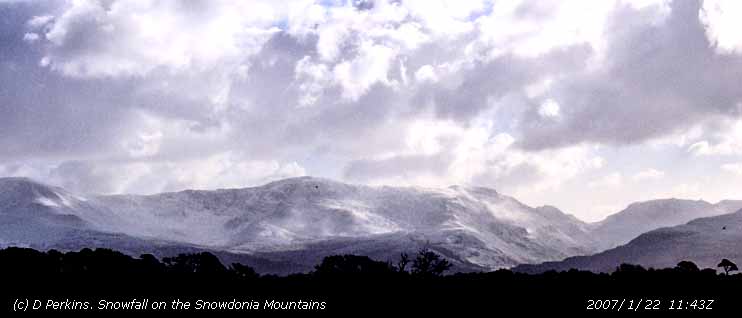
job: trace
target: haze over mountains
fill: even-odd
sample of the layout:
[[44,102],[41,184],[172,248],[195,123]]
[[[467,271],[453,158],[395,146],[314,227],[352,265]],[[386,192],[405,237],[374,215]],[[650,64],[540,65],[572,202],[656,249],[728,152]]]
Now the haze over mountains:
[[539,273],[550,270],[559,271],[573,269],[587,270],[595,272],[611,272],[622,263],[628,263],[657,268],[672,267],[682,260],[689,260],[702,267],[713,268],[723,258],[742,260],[742,200],[726,200],[713,204],[701,200],[697,201],[672,199],[665,199],[634,203],[617,213],[596,224],[592,231],[599,239],[598,248],[605,251],[594,255],[570,257],[562,261],[520,265],[515,267],[515,271],[534,273]]
[[702,268],[715,268],[721,259],[742,260],[742,209],[734,213],[692,220],[686,224],[670,227],[660,228],[643,234],[632,240],[627,244],[590,256],[571,257],[563,261],[546,263],[535,265],[522,265],[515,267],[515,271],[538,273],[550,270],[556,270],[560,271],[572,269],[589,270],[595,272],[611,272],[622,263],[639,264],[646,267],[662,268],[675,266],[680,260],[688,260],[692,261]]
[[661,199],[630,204],[627,208],[615,214],[609,216],[602,221],[595,223],[591,233],[601,239],[597,240],[598,248],[602,250],[622,245],[641,234],[658,228],[683,224],[697,218],[713,216],[731,213],[742,208],[742,200],[725,200],[715,204],[700,200]]
[[575,256],[592,254],[624,243],[642,233],[666,226],[678,225],[696,218],[730,213],[742,206],[742,201],[726,201],[713,205],[704,201],[658,200],[634,204],[601,222],[588,224],[549,206],[534,208],[487,188],[453,186],[441,189],[402,187],[375,187],[346,184],[325,179],[302,177],[283,180],[252,188],[205,191],[186,191],[153,195],[78,196],[63,189],[20,178],[0,178],[0,245],[17,245],[45,249],[78,249],[88,247],[109,247],[133,254],[142,253],[170,254],[198,250],[209,250],[228,260],[238,260],[265,272],[284,273],[310,270],[323,256],[349,253],[363,255],[382,260],[394,260],[403,252],[413,252],[425,245],[451,259],[457,270],[489,270],[523,264],[556,261]]

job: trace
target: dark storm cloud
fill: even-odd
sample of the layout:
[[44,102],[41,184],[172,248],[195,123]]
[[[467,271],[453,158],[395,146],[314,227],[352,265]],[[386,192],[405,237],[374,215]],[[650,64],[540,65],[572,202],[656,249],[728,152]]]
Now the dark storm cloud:
[[22,39],[27,31],[27,22],[39,12],[50,10],[37,4],[23,3],[0,3],[1,16],[0,35],[0,96],[0,158],[7,161],[15,158],[58,157],[74,155],[80,157],[111,150],[111,142],[120,130],[125,128],[129,119],[128,114],[119,108],[111,107],[110,101],[125,97],[129,90],[129,84],[115,81],[94,82],[70,80],[60,75],[48,72],[37,65],[43,56]]
[[[418,104],[424,105],[430,102],[434,105],[436,113],[442,118],[451,118],[465,122],[477,116],[483,110],[489,108],[488,99],[500,99],[510,94],[522,94],[525,86],[536,82],[548,76],[557,76],[582,68],[591,53],[591,48],[587,45],[576,45],[566,48],[559,48],[537,57],[520,57],[509,55],[486,61],[478,61],[463,73],[461,82],[453,87],[446,87],[442,85],[427,87],[419,93],[416,100]],[[517,104],[510,107],[518,107]]]
[[742,91],[738,88],[742,80],[742,58],[738,55],[719,55],[706,37],[704,26],[699,21],[699,3],[695,1],[673,1],[671,14],[663,23],[653,24],[647,20],[653,18],[627,6],[618,10],[610,20],[605,36],[609,44],[606,57],[606,65],[597,71],[566,79],[555,84],[552,93],[561,106],[562,118],[558,121],[542,118],[535,112],[529,112],[523,120],[521,145],[528,149],[554,148],[584,142],[611,144],[633,144],[676,132],[715,116],[740,116],[737,104],[742,100]]

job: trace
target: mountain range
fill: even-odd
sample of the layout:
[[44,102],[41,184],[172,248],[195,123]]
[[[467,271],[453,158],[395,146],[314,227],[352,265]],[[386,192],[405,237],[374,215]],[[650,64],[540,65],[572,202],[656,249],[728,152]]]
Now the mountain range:
[[452,186],[447,188],[426,188],[353,185],[320,178],[302,177],[282,180],[251,188],[202,191],[191,190],[151,195],[78,195],[61,188],[47,185],[26,178],[0,178],[0,246],[25,246],[41,249],[71,250],[83,248],[107,247],[136,255],[144,253],[166,256],[184,252],[211,251],[227,262],[239,262],[255,267],[259,272],[281,274],[310,270],[325,256],[337,254],[357,254],[394,262],[402,252],[413,253],[424,246],[447,257],[459,271],[474,271],[513,267],[522,264],[554,264],[561,260],[573,260],[624,244],[636,236],[642,237],[661,227],[679,225],[700,217],[726,215],[742,207],[742,201],[723,201],[714,205],[703,201],[659,200],[633,204],[622,211],[598,223],[586,223],[551,206],[531,207],[489,188]]
[[572,257],[556,262],[549,262],[533,265],[528,264],[516,266],[514,270],[520,272],[539,273],[551,270],[561,271],[570,269],[587,270],[594,272],[611,272],[622,263],[637,264],[647,267],[661,268],[672,267],[682,260],[690,260],[702,268],[715,268],[721,259],[727,258],[735,261],[742,260],[742,209],[734,213],[696,219],[681,225],[656,229],[640,235],[627,244],[593,255]]
[[664,199],[633,203],[623,210],[593,225],[592,234],[601,239],[597,241],[599,249],[603,250],[616,247],[627,243],[641,234],[659,228],[684,224],[694,219],[732,213],[742,208],[742,201],[726,200],[714,204],[701,200],[694,201],[692,200]]

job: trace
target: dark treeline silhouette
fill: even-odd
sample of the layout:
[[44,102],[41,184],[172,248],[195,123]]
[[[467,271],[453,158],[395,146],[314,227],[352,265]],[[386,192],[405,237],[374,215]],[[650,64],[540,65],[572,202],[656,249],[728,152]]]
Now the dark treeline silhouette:
[[[168,277],[187,278],[234,279],[238,280],[257,279],[261,277],[252,267],[238,263],[233,263],[229,266],[224,266],[218,257],[208,252],[181,254],[174,257],[166,257],[161,260],[151,254],[143,254],[138,259],[112,249],[99,248],[94,250],[86,248],[76,252],[68,252],[64,253],[54,250],[43,252],[28,248],[11,247],[0,250],[0,273],[11,273],[47,277],[51,275],[76,277],[110,275],[124,278],[137,277],[150,277],[163,278]],[[438,254],[428,249],[422,249],[417,254],[409,271],[405,268],[409,261],[408,254],[402,254],[400,263],[394,266],[389,262],[376,261],[366,256],[348,255],[337,255],[325,257],[312,273],[288,275],[289,277],[306,276],[330,279],[342,277],[367,276],[376,278],[381,277],[391,277],[398,278],[402,275],[423,279],[442,276],[452,265]],[[271,275],[273,279],[278,277]]]
[[673,299],[714,299],[717,312],[725,306],[736,302],[742,286],[742,274],[734,274],[738,266],[726,258],[719,263],[720,273],[713,269],[701,269],[691,261],[682,261],[672,268],[647,269],[637,265],[622,264],[612,273],[596,273],[574,270],[559,272],[552,271],[537,275],[501,270],[477,273],[448,273],[452,264],[432,250],[424,249],[411,256],[403,253],[396,263],[374,260],[366,256],[348,255],[328,256],[309,273],[299,273],[286,276],[260,275],[247,265],[235,264],[224,265],[217,257],[207,252],[180,255],[161,259],[147,253],[137,258],[109,249],[85,249],[76,252],[38,251],[32,249],[12,247],[0,250],[0,283],[5,311],[15,298],[42,295],[60,297],[151,297],[155,298],[192,297],[220,299],[234,297],[252,297],[261,301],[267,297],[327,301],[329,311],[377,310],[382,312],[400,307],[409,310],[450,310],[465,311],[490,307],[494,310],[523,311],[545,310],[564,311],[586,311],[588,299],[662,299],[664,308]]

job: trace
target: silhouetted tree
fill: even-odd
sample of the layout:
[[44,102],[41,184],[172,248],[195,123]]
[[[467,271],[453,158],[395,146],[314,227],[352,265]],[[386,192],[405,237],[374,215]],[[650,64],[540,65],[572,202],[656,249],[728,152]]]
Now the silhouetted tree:
[[223,274],[227,272],[226,268],[215,255],[207,252],[200,252],[202,253],[190,254],[180,254],[175,257],[167,257],[162,260],[167,266],[169,271],[176,273],[190,273],[214,275],[219,274]]
[[453,265],[436,253],[426,248],[422,248],[418,253],[412,264],[412,274],[416,276],[426,277],[439,276],[441,275]]
[[152,275],[153,274],[161,273],[165,271],[165,265],[160,262],[154,255],[150,254],[142,254],[140,256],[141,272]]
[[[452,265],[442,256],[426,248],[410,256],[403,254],[393,262],[380,262],[365,256],[346,255],[328,256],[310,274],[298,273],[287,276],[258,275],[252,267],[236,263],[225,268],[216,256],[209,253],[183,254],[160,261],[153,255],[145,254],[137,258],[107,249],[85,249],[75,252],[41,251],[25,248],[0,249],[0,286],[9,288],[0,288],[0,303],[4,292],[11,297],[36,293],[40,286],[47,285],[51,294],[67,295],[92,291],[99,293],[140,294],[143,290],[157,294],[197,294],[202,292],[224,294],[275,293],[277,297],[285,294],[325,295],[329,297],[349,297],[366,300],[365,296],[378,297],[407,306],[419,299],[435,304],[456,299],[470,301],[474,295],[491,300],[492,285],[504,293],[534,293],[540,290],[550,297],[583,295],[586,285],[595,293],[608,292],[618,294],[634,291],[637,286],[651,286],[651,292],[668,295],[698,288],[718,290],[720,294],[732,293],[737,290],[741,275],[717,275],[714,269],[700,269],[690,261],[679,262],[674,268],[656,269],[621,263],[612,274],[583,271],[575,269],[529,274],[504,269],[492,272],[471,272],[442,276]],[[737,265],[725,258],[719,264],[726,274],[738,270]]]
[[705,268],[701,270],[701,273],[707,276],[716,276],[717,271],[715,269],[709,268]]
[[690,261],[681,261],[676,265],[675,269],[682,272],[700,272],[700,270],[698,266],[694,263]]
[[738,269],[737,265],[731,261],[725,258],[716,266],[718,267],[722,267],[725,272],[725,275],[727,275],[732,271],[737,271]]
[[622,263],[617,267],[615,272],[613,273],[620,273],[618,274],[625,273],[641,273],[646,272],[646,269],[640,265],[636,265],[632,264]]
[[373,260],[366,256],[346,255],[336,255],[325,257],[321,263],[315,267],[315,275],[322,276],[353,275],[376,275],[389,274],[395,271],[387,263]]
[[406,268],[409,263],[409,257],[407,253],[401,253],[400,258],[400,259],[397,264],[397,271],[401,273],[404,272],[406,272]]
[[233,263],[231,266],[231,272],[236,276],[241,279],[255,279],[259,277],[259,275],[252,267],[248,266],[238,263]]

